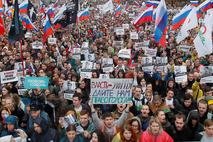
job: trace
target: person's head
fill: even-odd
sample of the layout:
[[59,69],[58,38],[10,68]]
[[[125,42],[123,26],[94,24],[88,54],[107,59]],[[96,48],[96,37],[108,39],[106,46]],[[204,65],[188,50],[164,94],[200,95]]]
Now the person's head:
[[134,141],[135,139],[135,133],[133,131],[131,126],[129,125],[124,125],[122,129],[121,130],[121,140],[124,141]]
[[114,127],[113,126],[114,119],[112,113],[108,112],[104,114],[103,115],[103,120],[106,127],[110,128]]
[[6,118],[7,129],[9,132],[13,132],[18,126],[18,124],[17,117],[13,115],[11,115]]
[[173,79],[170,79],[168,82],[168,88],[170,88],[170,89],[174,87],[174,83],[175,83]]
[[145,78],[142,78],[140,82],[140,84],[142,87],[146,86],[146,82]]
[[79,87],[83,89],[86,87],[86,81],[84,80],[79,81],[80,84]]
[[39,117],[34,120],[33,121],[34,130],[37,134],[41,134],[46,132],[47,131],[48,131],[49,126],[47,121],[43,118],[41,117]]
[[189,113],[189,115],[187,119],[188,120],[187,123],[188,127],[189,125],[189,128],[196,127],[197,127],[197,126],[199,123],[199,113],[196,111],[191,111],[193,112]]
[[166,99],[167,98],[169,100],[171,100],[172,99],[174,95],[174,91],[170,89],[167,91]]
[[41,106],[40,105],[35,103],[31,103],[30,106],[30,117],[31,115],[32,119],[34,119],[34,120],[40,116],[41,110]]
[[11,113],[9,109],[7,107],[3,107],[0,109],[1,117],[0,119],[3,120],[1,119],[6,119]]
[[175,126],[178,131],[180,131],[184,128],[185,122],[185,115],[183,113],[179,113],[175,115]]
[[200,65],[200,59],[198,57],[194,62],[194,67],[199,67]]
[[151,91],[152,92],[153,91],[153,87],[151,83],[147,83],[146,86],[146,91]]
[[80,122],[81,126],[86,127],[89,123],[89,112],[88,111],[83,109],[80,113]]
[[137,86],[136,88],[135,86],[134,96],[135,98],[140,99],[141,97],[142,90],[141,87]]
[[153,101],[152,101],[155,106],[156,107],[160,107],[160,106],[162,103],[162,99],[160,95],[154,95],[153,97]]
[[158,119],[153,117],[153,118],[150,119],[148,129],[147,127],[147,131],[153,135],[155,135],[155,136],[160,134],[161,133],[163,129],[162,130],[162,126],[159,120]]
[[213,137],[213,120],[211,119],[206,119],[204,122],[204,126],[205,132],[208,137]]
[[192,105],[193,98],[190,94],[186,93],[184,97],[184,107],[188,108],[189,107]]
[[105,142],[105,138],[102,132],[100,131],[96,130],[92,132],[91,135],[91,141],[89,142]]
[[200,116],[201,116],[205,115],[208,109],[208,104],[206,100],[202,99],[198,102],[198,111]]
[[141,132],[141,123],[138,117],[134,117],[130,119],[129,119],[127,124],[131,126],[133,131],[134,131],[135,134],[137,134]]
[[71,124],[72,125],[69,125],[66,129],[66,134],[69,140],[69,141],[73,141],[77,133],[76,130],[76,126]]
[[117,111],[121,113],[124,111],[127,105],[125,104],[117,104]]
[[149,117],[150,109],[148,105],[143,105],[141,110],[141,114],[143,118],[144,116],[145,118]]
[[10,94],[11,90],[12,89],[8,86],[4,86],[3,88],[2,86],[2,95],[5,96]]
[[205,91],[205,95],[208,96],[213,96],[213,92],[211,88],[212,87],[206,86]]
[[74,107],[80,107],[82,100],[82,99],[80,95],[76,93],[76,94],[73,95],[72,99]]
[[187,76],[188,80],[189,81],[193,81],[194,79],[194,72],[189,72]]
[[10,96],[9,96],[5,98],[5,107],[7,107],[12,113],[14,111],[16,106],[14,98]]
[[153,95],[151,91],[146,91],[145,96],[145,97],[147,101],[151,101],[153,97]]
[[166,117],[165,113],[162,109],[158,109],[155,114],[156,116],[159,120],[161,124],[165,124],[166,122]]
[[119,70],[117,74],[118,76],[118,78],[125,78],[125,72],[123,70]]

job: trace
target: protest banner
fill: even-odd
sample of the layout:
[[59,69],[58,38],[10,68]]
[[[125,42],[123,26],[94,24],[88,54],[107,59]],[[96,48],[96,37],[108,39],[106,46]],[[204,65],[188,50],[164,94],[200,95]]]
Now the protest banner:
[[187,82],[187,75],[180,75],[182,76],[177,76],[175,77],[175,81],[176,83]]
[[153,73],[154,69],[154,66],[143,66],[142,68],[144,72],[149,73]]
[[24,82],[24,88],[27,89],[39,89],[37,88],[42,89],[47,89],[48,87],[49,82],[49,78],[47,77],[34,77],[26,76]]
[[100,74],[99,77],[101,79],[110,79],[109,74]]
[[130,32],[130,39],[138,39],[138,33],[136,32]]
[[213,83],[213,66],[203,66],[202,68],[201,66],[200,73],[201,77],[201,81],[199,82],[206,83]]
[[148,66],[153,64],[153,58],[151,57],[142,57],[142,65],[144,66]]
[[36,41],[32,43],[32,49],[42,49],[43,47],[43,46],[42,42]]
[[123,58],[130,59],[131,57],[131,49],[121,49],[118,53],[118,57]]
[[126,104],[130,102],[131,102],[132,94],[132,88],[133,80],[131,79],[91,79],[91,92],[92,100],[93,104]]
[[25,34],[25,38],[32,38],[32,33],[30,32],[26,32]]
[[8,71],[0,72],[1,78],[1,84],[12,82],[18,81],[17,70],[12,70]]
[[87,61],[92,61],[90,62],[95,61],[95,54],[86,54],[84,55],[85,57],[86,62]]
[[81,71],[80,74],[81,79],[82,78],[91,79],[92,77],[92,72],[85,72]]
[[186,66],[174,66],[174,72],[176,76],[179,76],[185,74],[187,71]]
[[18,95],[23,96],[27,90],[28,89],[18,89]]
[[189,51],[192,47],[193,46],[185,45],[179,45],[178,48],[179,49],[186,53],[190,52]]
[[155,65],[157,66],[166,65],[168,62],[168,58],[166,57],[156,57],[155,60]]
[[71,100],[72,100],[72,98],[74,94],[74,92],[72,93],[64,93],[64,99]]
[[[18,71],[16,72],[22,72],[23,70],[22,62],[16,62],[14,66],[14,69]],[[23,60],[24,70],[26,67],[25,60],[24,62]]]
[[122,49],[124,45],[124,41],[113,41],[113,46],[119,49]]
[[124,35],[125,33],[125,32],[123,27],[118,27],[116,28],[115,29],[116,35]]
[[145,55],[148,57],[155,57],[157,53],[157,49],[145,48]]
[[56,44],[57,38],[48,38],[48,43],[52,45]]
[[69,91],[77,89],[76,88],[76,82],[70,81],[64,81],[63,86],[63,90],[65,91]]
[[81,48],[89,48],[89,42],[83,42]]
[[82,66],[81,69],[83,71],[88,70],[89,71],[93,69],[94,67],[94,63],[89,61],[81,61]]

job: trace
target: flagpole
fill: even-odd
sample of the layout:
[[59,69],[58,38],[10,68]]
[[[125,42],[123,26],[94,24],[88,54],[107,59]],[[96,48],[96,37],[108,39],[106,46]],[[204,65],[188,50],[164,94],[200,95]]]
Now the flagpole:
[[22,40],[21,39],[19,40],[20,46],[20,53],[22,65],[22,73],[24,77],[25,75],[24,69],[25,71],[24,66],[24,61],[23,57],[22,44]]

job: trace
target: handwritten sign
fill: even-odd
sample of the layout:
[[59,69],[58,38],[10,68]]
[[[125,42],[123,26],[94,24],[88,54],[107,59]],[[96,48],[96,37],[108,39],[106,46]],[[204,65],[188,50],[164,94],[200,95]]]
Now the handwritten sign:
[[49,78],[47,77],[31,77],[27,76],[26,78],[25,76],[24,84],[24,88],[27,89],[35,89],[39,88],[42,89],[46,89],[48,88]]
[[1,82],[2,84],[5,83],[13,82],[18,81],[17,70],[12,70],[8,71],[0,72],[1,78]]
[[91,79],[91,92],[92,100],[93,104],[126,104],[130,102],[131,102],[132,94],[132,88],[133,80],[131,79]]

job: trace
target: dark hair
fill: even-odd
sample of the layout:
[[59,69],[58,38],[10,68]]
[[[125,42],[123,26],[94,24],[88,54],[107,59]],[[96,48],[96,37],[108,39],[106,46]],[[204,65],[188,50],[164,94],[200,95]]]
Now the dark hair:
[[71,124],[66,128],[66,132],[72,131],[76,131],[76,126],[72,124]]
[[72,96],[75,97],[76,97],[80,100],[82,100],[82,94],[80,93],[76,93]]
[[159,116],[157,115],[161,112],[164,112],[163,109],[157,109],[156,113],[155,111],[155,116]]
[[205,92],[209,92],[212,91],[211,87],[207,86],[205,88]]
[[85,109],[83,109],[82,111],[81,109],[80,115],[86,115],[86,113],[89,117],[90,113]]
[[183,98],[185,100],[191,100],[189,99],[193,100],[193,98],[190,94],[186,93]]
[[92,138],[93,132],[94,134],[95,132],[98,137],[98,142],[105,142],[105,138],[103,133],[100,131],[96,130],[92,132],[91,135],[91,140]]
[[177,113],[175,116],[175,120],[178,119],[183,119],[184,123],[186,118],[185,115],[181,112]]
[[131,132],[132,134],[130,141],[131,142],[135,142],[137,138],[136,139],[136,135],[133,131],[131,126],[129,125],[124,125],[121,130],[120,134],[121,138],[122,141],[126,141],[123,134],[125,130],[127,130]]
[[211,119],[206,119],[204,122],[204,126],[207,127],[212,126],[213,124],[213,120]]
[[111,112],[107,112],[102,115],[102,119],[104,119],[108,117],[113,117],[113,116]]

